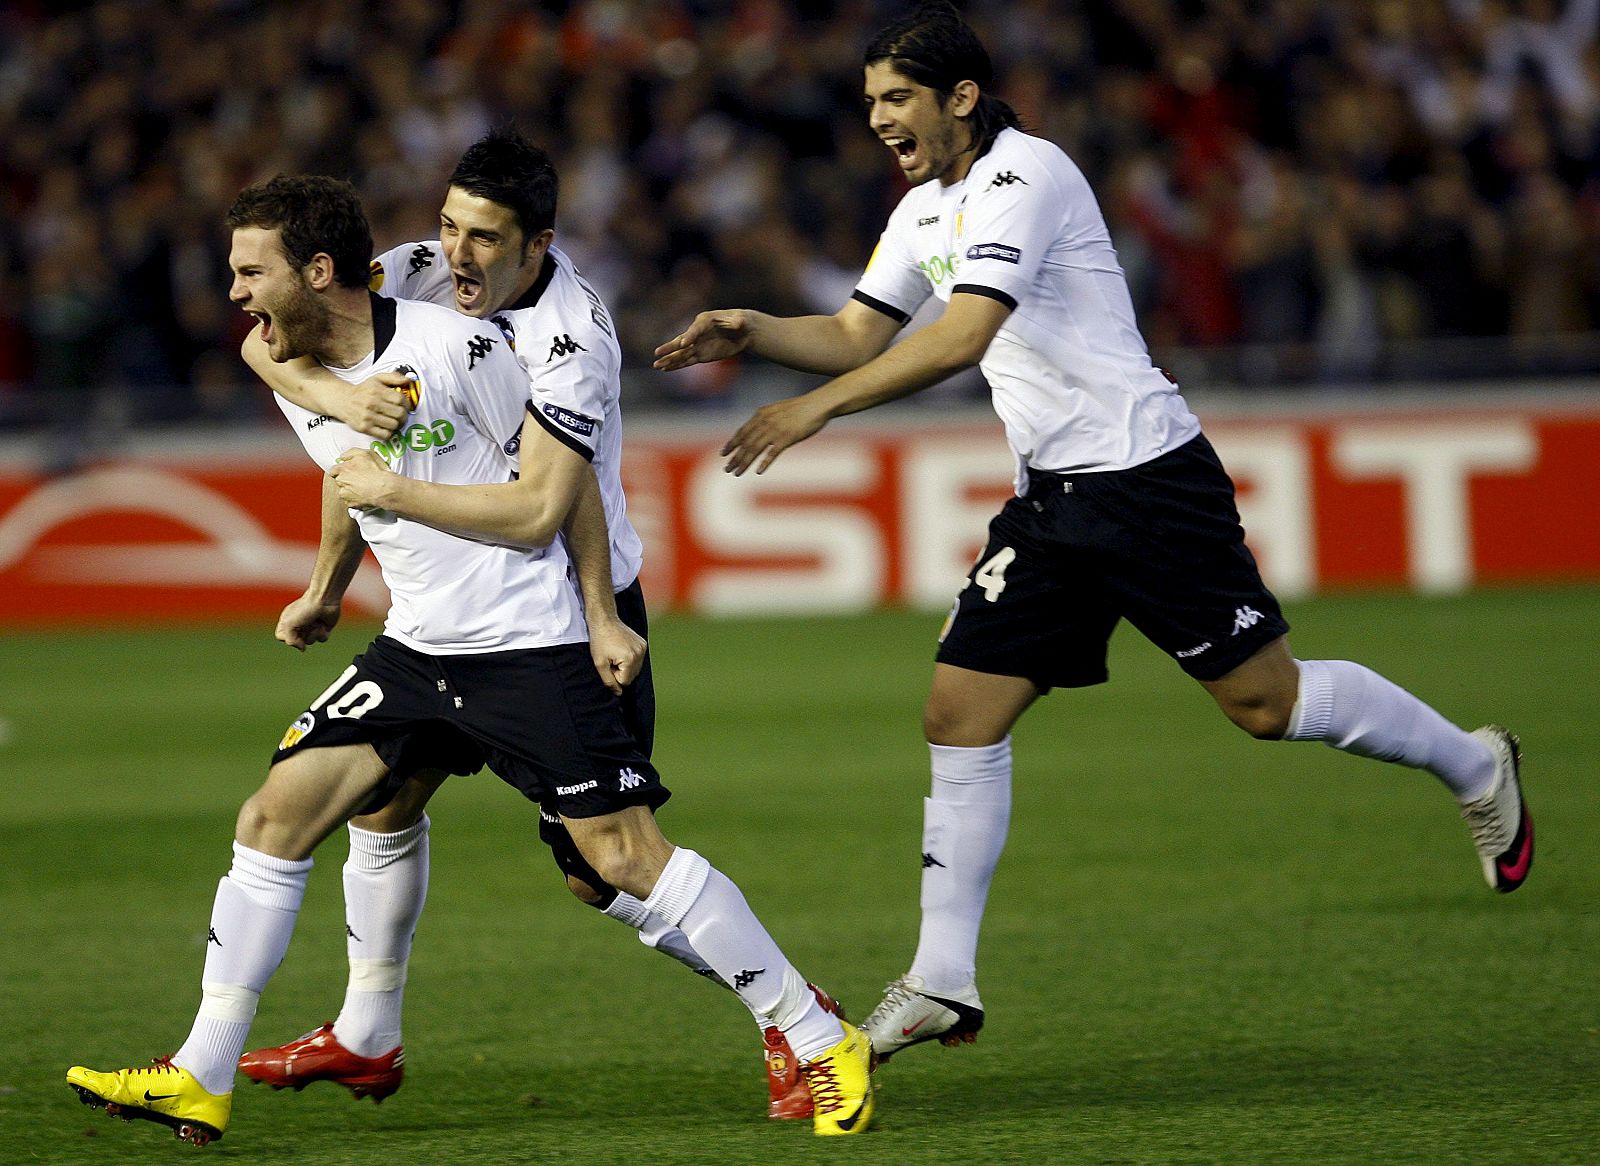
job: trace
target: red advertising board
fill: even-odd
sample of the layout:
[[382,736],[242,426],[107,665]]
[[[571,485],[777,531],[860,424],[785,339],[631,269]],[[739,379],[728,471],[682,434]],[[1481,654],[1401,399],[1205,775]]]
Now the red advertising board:
[[[1286,597],[1378,584],[1447,593],[1482,582],[1600,580],[1600,478],[1587,463],[1600,447],[1599,405],[1431,408],[1427,411],[1206,417],[1207,429],[1239,486],[1240,511],[1268,581]],[[647,549],[646,586],[653,607],[724,613],[852,611],[892,602],[936,609],[948,603],[982,543],[987,521],[1010,490],[1012,465],[996,422],[974,416],[951,422],[891,425],[862,417],[787,452],[768,474],[734,478],[721,471],[722,428],[629,431],[626,476],[631,511]],[[66,476],[44,477],[14,457],[0,461],[0,607],[4,626],[159,619],[270,618],[303,586],[314,550],[320,479],[285,436],[194,449],[148,446]],[[380,613],[386,594],[370,565],[351,591],[351,606]]]

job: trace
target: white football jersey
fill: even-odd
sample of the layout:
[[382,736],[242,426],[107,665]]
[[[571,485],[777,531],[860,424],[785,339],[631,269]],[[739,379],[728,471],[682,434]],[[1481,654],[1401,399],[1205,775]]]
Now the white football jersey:
[[[621,478],[622,434],[620,399],[621,354],[612,322],[602,301],[565,253],[552,245],[539,279],[518,302],[490,317],[510,341],[527,375],[526,407],[550,434],[592,462],[601,492],[610,539],[613,586],[619,591],[633,582],[642,567],[642,541],[629,520]],[[379,255],[373,264],[374,290],[383,295],[454,307],[454,291],[448,265],[437,239],[402,245]]]
[[[343,451],[363,446],[375,450],[394,471],[419,480],[456,485],[511,481],[507,451],[519,447],[526,400],[526,377],[498,329],[445,308],[372,297],[376,349],[355,366],[329,370],[346,382],[357,383],[379,372],[402,370],[416,379],[416,396],[406,425],[390,441],[376,441],[327,416],[315,414],[279,396],[278,403],[313,460],[326,471]],[[585,641],[587,631],[564,545],[559,540],[543,550],[514,548],[451,534],[387,512],[350,511],[374,554],[392,598],[383,633],[423,653],[449,655],[547,646]]]
[[1013,308],[979,365],[1019,463],[1018,493],[1026,492],[1026,467],[1052,472],[1119,470],[1142,464],[1190,440],[1201,428],[1172,381],[1150,361],[1105,221],[1086,179],[1064,151],[1042,139],[1006,128],[962,180],[947,187],[931,180],[908,191],[891,216],[853,298],[901,320],[908,319],[931,293],[947,303],[956,290],[990,296]]

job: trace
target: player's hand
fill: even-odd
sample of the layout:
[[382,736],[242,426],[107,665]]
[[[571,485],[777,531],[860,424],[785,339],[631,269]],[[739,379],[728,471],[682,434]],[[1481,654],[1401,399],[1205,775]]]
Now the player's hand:
[[316,600],[303,596],[286,605],[280,615],[275,631],[275,639],[303,652],[309,645],[327,641],[341,614],[341,603]]
[[343,503],[354,510],[373,511],[388,509],[385,501],[396,476],[371,449],[358,448],[343,451],[328,472]]
[[590,647],[592,660],[602,681],[613,694],[620,696],[623,688],[637,677],[643,665],[648,647],[647,641],[618,619],[590,621]]
[[828,414],[808,394],[773,403],[759,409],[723,446],[719,452],[728,459],[724,466],[725,472],[740,476],[755,462],[757,474],[764,473],[782,451],[817,432],[828,420]]
[[411,402],[403,390],[415,380],[412,376],[396,371],[385,371],[350,387],[348,393],[340,396],[335,417],[358,432],[378,439],[388,439],[401,428],[411,409]]
[[750,344],[751,336],[747,314],[742,310],[735,309],[705,312],[698,314],[685,331],[655,349],[654,369],[665,371],[674,371],[697,364],[724,360],[741,352]]

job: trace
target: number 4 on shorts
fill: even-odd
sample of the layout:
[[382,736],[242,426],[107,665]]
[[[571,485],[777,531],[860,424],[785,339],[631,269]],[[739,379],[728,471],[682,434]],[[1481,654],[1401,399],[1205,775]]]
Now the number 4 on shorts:
[[1013,547],[1005,546],[978,567],[973,576],[973,583],[983,588],[985,599],[989,602],[995,602],[1006,586],[1005,571],[1017,556]]

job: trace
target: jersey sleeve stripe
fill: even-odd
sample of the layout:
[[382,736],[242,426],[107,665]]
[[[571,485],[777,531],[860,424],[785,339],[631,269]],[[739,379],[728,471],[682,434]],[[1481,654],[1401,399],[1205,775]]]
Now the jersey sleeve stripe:
[[981,285],[964,283],[955,285],[951,289],[952,296],[958,293],[974,294],[993,299],[1004,304],[1011,310],[1016,310],[1018,301],[1008,293],[992,288]]
[[851,298],[887,316],[901,324],[905,324],[912,317],[908,314],[858,289],[852,293]]
[[530,402],[527,406],[527,412],[552,436],[591,463],[594,457],[594,451],[577,438],[541,414]]

